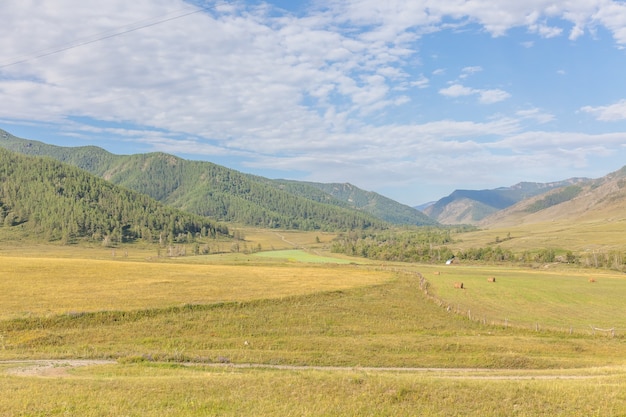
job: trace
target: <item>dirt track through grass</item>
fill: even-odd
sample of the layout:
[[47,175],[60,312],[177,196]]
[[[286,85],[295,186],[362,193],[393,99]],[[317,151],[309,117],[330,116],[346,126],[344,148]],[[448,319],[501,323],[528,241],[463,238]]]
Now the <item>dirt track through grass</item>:
[[[205,363],[181,363],[177,365],[202,369],[202,367],[228,369],[263,369],[277,371],[316,371],[341,372],[359,372],[372,373],[379,372],[420,374],[436,378],[476,380],[557,380],[601,378],[609,376],[626,375],[626,367],[600,367],[565,370],[531,370],[515,371],[508,369],[467,368],[405,367],[376,367],[316,366],[278,365],[245,363],[241,364]],[[0,366],[6,367],[5,372],[10,375],[29,377],[71,377],[69,370],[81,367],[108,365],[117,365],[118,361],[108,360],[60,359],[44,359],[40,360],[10,360],[0,361]]]

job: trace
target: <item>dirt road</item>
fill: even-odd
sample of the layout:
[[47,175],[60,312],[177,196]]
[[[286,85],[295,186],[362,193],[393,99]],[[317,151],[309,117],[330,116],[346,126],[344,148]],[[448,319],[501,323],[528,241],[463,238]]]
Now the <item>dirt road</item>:
[[[208,363],[181,363],[182,366],[199,367],[247,369],[269,369],[291,371],[305,371],[310,370],[340,372],[395,372],[423,374],[434,377],[451,379],[492,380],[544,380],[587,379],[626,373],[626,368],[604,368],[561,370],[519,370],[475,368],[440,368],[364,367],[314,366],[305,366],[258,364]],[[118,362],[111,360],[55,359],[48,360],[22,360],[0,361],[0,366],[6,367],[5,372],[11,375],[30,377],[68,377],[72,375],[67,371],[76,368],[97,365],[112,365]]]

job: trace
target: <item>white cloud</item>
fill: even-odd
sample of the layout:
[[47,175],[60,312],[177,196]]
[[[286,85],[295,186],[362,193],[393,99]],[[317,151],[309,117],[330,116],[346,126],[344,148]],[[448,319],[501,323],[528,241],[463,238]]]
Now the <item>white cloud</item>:
[[475,73],[483,71],[482,67],[478,66],[468,66],[470,67],[466,67],[461,70],[461,74],[459,77],[460,79],[464,79]]
[[[522,28],[523,39],[514,40],[514,49],[530,48],[551,37],[567,36],[574,41],[600,27],[609,31],[617,44],[626,45],[626,3],[608,0],[529,1],[457,0],[319,0],[298,16],[278,12],[269,4],[255,5],[236,1],[174,19],[196,9],[183,0],[56,0],[52,2],[25,0],[0,2],[0,46],[3,56],[0,66],[0,119],[26,123],[47,122],[70,134],[96,133],[114,135],[172,153],[247,156],[249,165],[310,171],[312,176],[354,181],[369,175],[371,183],[386,181],[431,181],[435,172],[460,172],[459,177],[488,177],[499,167],[571,166],[566,147],[581,161],[624,143],[624,135],[606,136],[568,132],[524,132],[521,124],[554,122],[555,117],[532,95],[511,106],[529,108],[488,121],[470,120],[435,105],[447,98],[469,97],[471,103],[494,104],[513,98],[510,92],[496,87],[505,86],[518,98],[521,87],[502,80],[487,61],[451,61],[443,51],[430,51],[419,41],[442,32],[485,31],[494,36],[506,35],[512,28]],[[626,99],[611,105],[579,108],[600,120],[626,120]],[[455,82],[442,86],[442,75],[451,68],[463,68]],[[493,76],[489,86],[468,87],[470,76],[472,81]],[[105,124],[128,124],[135,128],[95,130]],[[584,142],[597,140],[605,144],[593,148]],[[477,106],[483,114],[493,107]],[[554,76],[554,65],[543,73]]]
[[477,89],[471,88],[458,84],[454,84],[450,86],[439,90],[440,94],[447,97],[457,97],[475,95],[479,96],[479,101],[484,104],[493,104],[507,99],[511,96],[508,92],[498,89]]
[[503,90],[499,89],[490,89],[488,90],[479,90],[479,97],[480,95],[479,102],[486,104],[491,104],[499,102],[508,99],[511,95],[507,92]]
[[459,84],[454,84],[450,86],[439,90],[439,94],[449,97],[455,97],[466,96],[474,94],[478,91],[477,90],[463,86]]
[[626,120],[626,98],[613,104],[605,106],[599,106],[595,107],[589,106],[585,106],[580,109],[582,111],[591,114],[601,121],[613,121]]
[[555,115],[545,112],[544,112],[537,108],[530,109],[520,110],[516,112],[517,116],[523,119],[531,119],[543,124],[543,123],[547,123],[555,120]]
[[422,74],[420,74],[419,78],[414,81],[411,82],[410,85],[421,89],[426,88],[430,85],[430,80]]

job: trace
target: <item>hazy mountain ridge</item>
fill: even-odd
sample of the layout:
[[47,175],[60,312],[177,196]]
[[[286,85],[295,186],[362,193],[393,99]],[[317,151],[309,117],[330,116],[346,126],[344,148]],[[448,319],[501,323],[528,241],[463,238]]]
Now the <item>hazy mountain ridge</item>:
[[319,229],[327,230],[378,227],[387,227],[388,223],[366,212],[340,203],[337,199],[331,198],[324,202],[290,193],[265,180],[208,162],[187,160],[163,153],[156,153],[129,155],[115,155],[95,146],[72,148],[50,145],[37,141],[18,138],[0,130],[0,146],[21,153],[40,156],[47,156],[77,166],[116,184],[148,195],[171,206],[204,216],[208,216],[220,221],[234,222],[262,227],[308,230]]
[[599,179],[582,180],[521,201],[482,220],[479,225],[483,227],[503,227],[514,225],[539,223],[562,220],[573,221],[605,221],[624,220],[626,216],[626,166]]
[[424,213],[435,219],[442,224],[478,224],[484,219],[519,202],[561,187],[588,181],[586,178],[572,178],[568,180],[546,183],[522,182],[509,187],[502,187],[494,189],[478,190],[457,190],[424,209]]

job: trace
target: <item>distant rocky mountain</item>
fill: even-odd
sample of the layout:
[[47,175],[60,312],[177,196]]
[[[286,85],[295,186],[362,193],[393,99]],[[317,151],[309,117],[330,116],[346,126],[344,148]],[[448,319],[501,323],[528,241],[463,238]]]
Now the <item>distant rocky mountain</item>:
[[605,222],[624,221],[626,204],[626,166],[599,179],[582,179],[533,197],[522,200],[481,220],[478,224],[483,227],[493,228],[527,224],[532,224],[564,220],[574,222],[596,221],[600,219]]
[[423,212],[429,207],[435,204],[437,202],[435,201],[431,201],[429,202],[423,203],[419,205],[412,207],[418,210]]
[[522,182],[512,186],[483,190],[457,190],[425,208],[424,213],[443,224],[468,224],[477,225],[485,218],[524,200],[550,191],[559,188],[588,181],[586,178],[572,178],[562,181],[546,183]]
[[144,194],[173,207],[221,221],[233,222],[261,227],[308,230],[337,230],[357,228],[386,227],[390,224],[432,225],[437,223],[418,211],[374,193],[370,193],[349,185],[352,192],[352,201],[342,193],[337,197],[312,183],[268,179],[243,173],[208,162],[187,160],[163,153],[128,155],[114,155],[101,148],[93,146],[75,147],[60,147],[33,140],[18,138],[0,129],[0,146],[19,153],[38,156],[47,156],[78,167],[113,183]]

